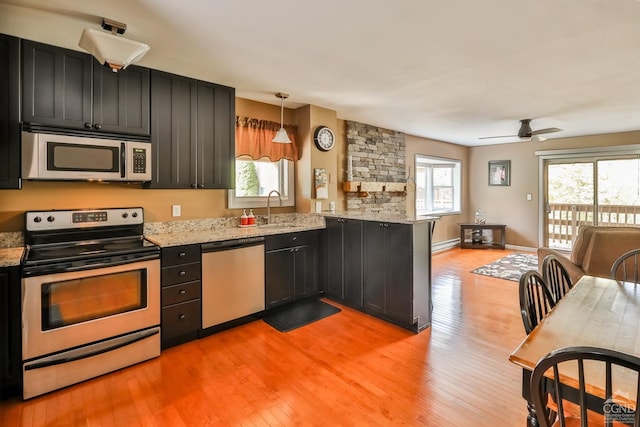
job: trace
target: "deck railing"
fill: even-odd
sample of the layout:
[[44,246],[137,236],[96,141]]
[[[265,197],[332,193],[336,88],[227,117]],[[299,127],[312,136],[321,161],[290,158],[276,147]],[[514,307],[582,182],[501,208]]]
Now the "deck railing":
[[549,204],[547,212],[548,226],[548,245],[553,248],[563,250],[571,250],[573,240],[577,234],[578,227],[581,225],[590,225],[595,224],[603,226],[640,226],[640,206],[610,205],[599,205],[597,214],[594,222],[594,212],[593,205],[589,204]]

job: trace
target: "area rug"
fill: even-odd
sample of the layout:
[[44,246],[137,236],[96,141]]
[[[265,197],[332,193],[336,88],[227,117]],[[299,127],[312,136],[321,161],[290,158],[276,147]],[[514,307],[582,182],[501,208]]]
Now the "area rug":
[[326,303],[317,299],[310,299],[297,302],[278,310],[274,313],[268,315],[263,318],[264,321],[281,332],[287,332],[300,327],[324,318],[341,311],[338,307]]
[[538,270],[538,259],[537,254],[516,253],[508,255],[493,262],[470,271],[473,273],[503,279],[514,281],[518,282],[522,274],[528,270]]

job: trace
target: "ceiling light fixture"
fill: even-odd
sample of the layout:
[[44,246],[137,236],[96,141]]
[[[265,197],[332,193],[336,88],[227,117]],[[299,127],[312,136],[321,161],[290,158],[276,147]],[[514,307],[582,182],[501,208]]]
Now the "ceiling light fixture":
[[290,96],[284,93],[276,93],[275,96],[281,99],[281,127],[276,134],[272,142],[277,143],[292,143],[288,136],[283,124],[283,104],[284,100]]
[[535,142],[542,142],[547,140],[547,138],[543,137],[540,135],[533,135],[530,140],[530,141]]
[[104,18],[102,24],[102,28],[111,32],[109,33],[91,29],[84,29],[79,42],[79,46],[90,53],[102,64],[106,64],[115,72],[121,69],[125,69],[129,65],[139,61],[151,48],[146,44],[121,37],[116,34],[123,34],[126,30],[126,24]]

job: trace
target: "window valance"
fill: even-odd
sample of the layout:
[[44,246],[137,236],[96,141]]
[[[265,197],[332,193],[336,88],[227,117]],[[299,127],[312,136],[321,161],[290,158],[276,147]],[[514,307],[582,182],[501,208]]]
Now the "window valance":
[[298,161],[299,157],[296,139],[297,127],[285,124],[284,127],[288,135],[292,142],[291,144],[273,143],[272,141],[275,135],[280,128],[280,124],[272,121],[236,116],[236,137],[235,141],[236,151],[236,157],[244,156],[248,156],[255,160],[265,157],[269,158],[273,162],[283,159]]

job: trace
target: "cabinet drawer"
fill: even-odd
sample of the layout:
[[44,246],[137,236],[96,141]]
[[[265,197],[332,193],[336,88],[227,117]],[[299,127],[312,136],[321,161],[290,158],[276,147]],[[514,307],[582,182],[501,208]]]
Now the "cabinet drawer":
[[276,235],[266,236],[265,243],[265,250],[274,250],[291,247],[307,245],[314,245],[317,243],[319,234],[318,229],[310,231],[287,233]]
[[162,340],[164,341],[187,334],[198,331],[201,323],[201,300],[195,300],[188,302],[177,304],[162,308],[162,324],[161,328]]
[[194,282],[183,283],[175,285],[163,287],[162,290],[162,307],[166,306],[201,298],[201,281],[192,281]]
[[199,262],[200,262],[200,245],[190,245],[186,246],[182,246],[162,248],[161,253],[162,259],[161,259],[163,267]]
[[161,277],[162,286],[174,285],[174,284],[193,281],[200,280],[201,276],[201,263],[196,263],[180,265],[174,267],[162,268]]

